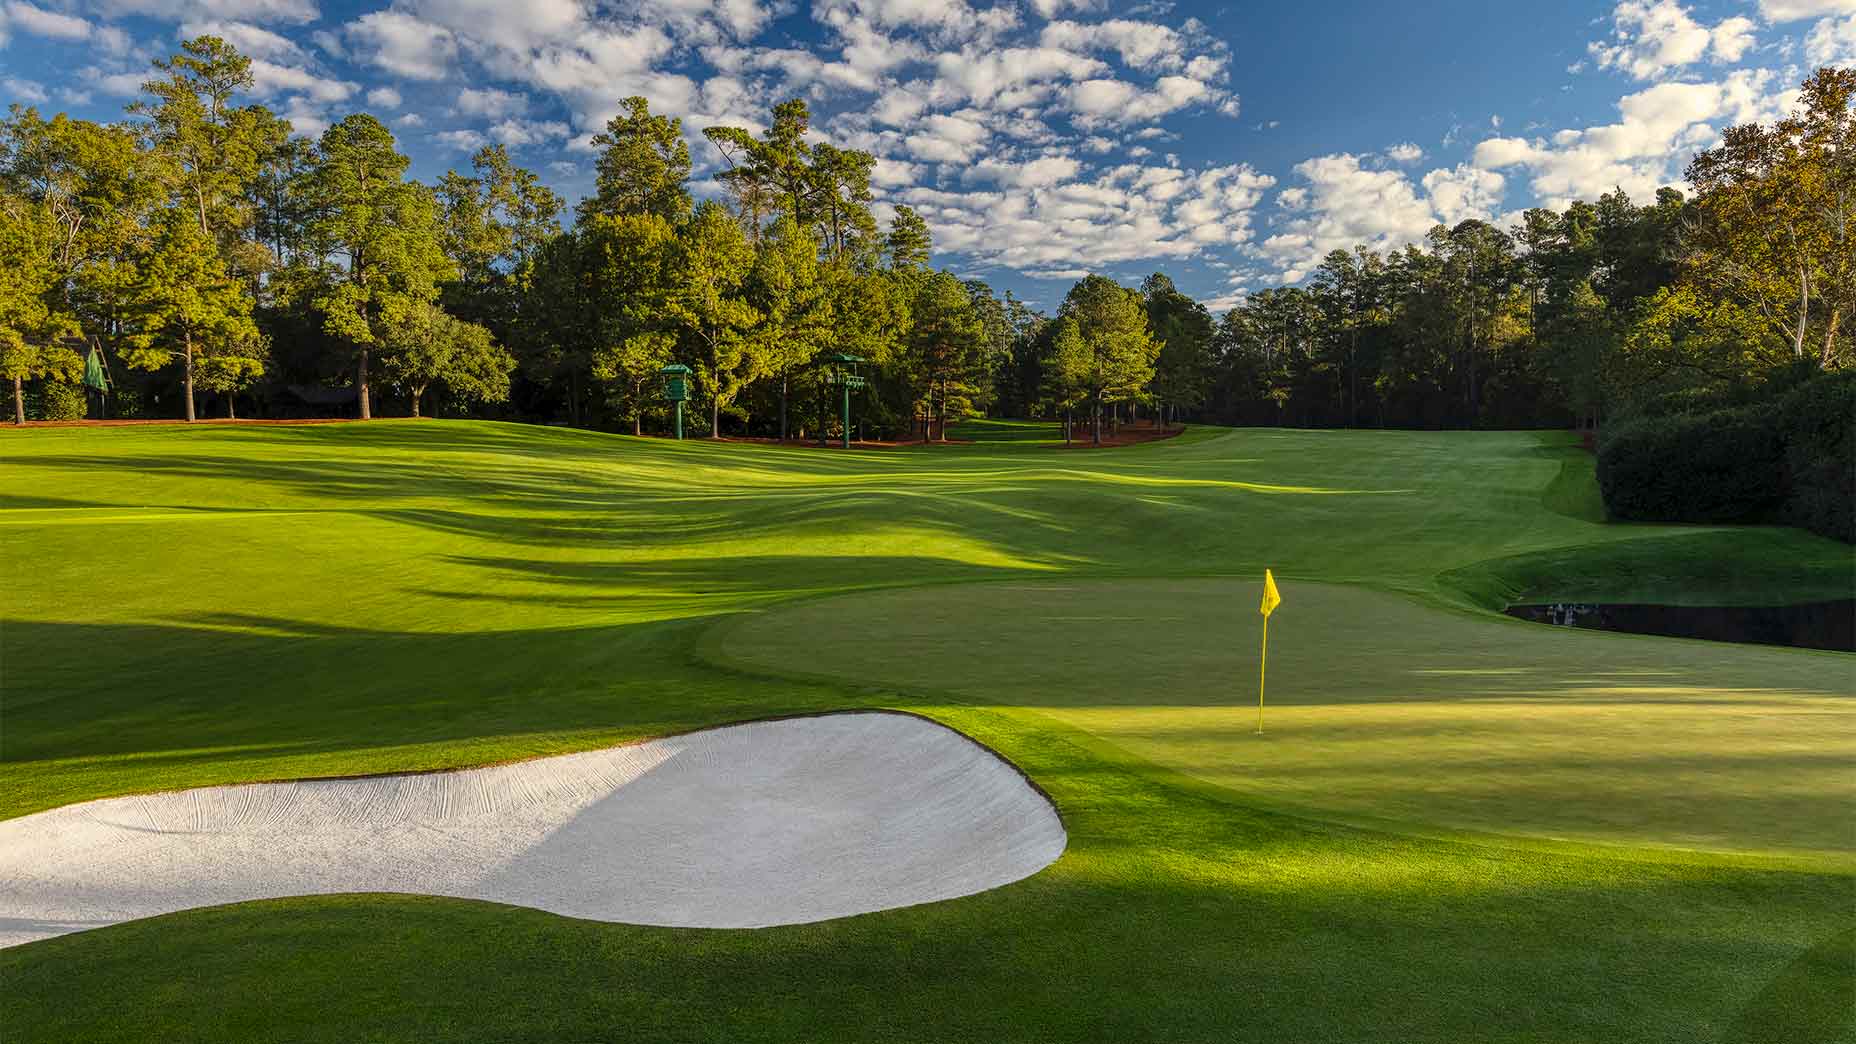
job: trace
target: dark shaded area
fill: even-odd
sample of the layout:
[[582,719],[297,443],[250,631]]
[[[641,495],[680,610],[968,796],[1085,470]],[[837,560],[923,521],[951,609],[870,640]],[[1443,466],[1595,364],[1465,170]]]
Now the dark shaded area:
[[1771,522],[1793,525],[1848,543],[1856,541],[1856,375],[1846,371],[1819,375],[1810,365],[1788,378],[1771,381],[1748,401],[1702,396],[1675,397],[1652,405],[1606,429],[1598,448],[1596,475],[1610,516],[1627,520],[1712,523]]
[[1642,634],[1856,652],[1856,598],[1782,606],[1695,606],[1571,603],[1509,606],[1506,615],[1539,623]]

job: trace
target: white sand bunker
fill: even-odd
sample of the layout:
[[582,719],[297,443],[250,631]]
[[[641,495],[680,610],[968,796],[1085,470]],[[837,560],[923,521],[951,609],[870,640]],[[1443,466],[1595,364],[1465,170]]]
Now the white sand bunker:
[[344,780],[229,786],[86,802],[0,823],[0,947],[183,909],[264,898],[348,892],[401,892],[496,901],[591,919],[655,925],[740,928],[802,923],[969,895],[1025,878],[1056,860],[1067,840],[1055,810],[1013,767],[953,730],[906,714],[854,713],[744,724],[617,748],[476,770]]

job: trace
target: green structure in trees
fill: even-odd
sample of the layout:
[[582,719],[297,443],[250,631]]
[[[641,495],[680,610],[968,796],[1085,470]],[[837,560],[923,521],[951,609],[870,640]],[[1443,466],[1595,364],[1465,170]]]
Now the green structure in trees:
[[849,409],[851,390],[866,387],[867,380],[855,372],[856,364],[865,361],[862,357],[840,353],[827,357],[827,377],[830,382],[839,385],[841,392],[841,435],[843,448],[849,449],[851,438],[851,430]]
[[675,404],[675,437],[679,440],[683,439],[683,404],[690,399],[690,382],[691,368],[682,364],[672,363],[661,368],[660,372],[664,375],[664,399]]

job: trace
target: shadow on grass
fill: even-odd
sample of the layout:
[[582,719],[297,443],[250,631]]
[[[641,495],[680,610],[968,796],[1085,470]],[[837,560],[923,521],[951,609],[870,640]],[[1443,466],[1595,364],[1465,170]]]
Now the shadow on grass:
[[810,925],[750,931],[680,931],[578,921],[511,907],[401,896],[347,896],[269,901],[179,914],[1,951],[9,1040],[103,1040],[123,1034],[207,1040],[429,1039],[467,1033],[475,1039],[604,1039],[615,1025],[636,1039],[1033,1041],[1663,1041],[1712,1039],[1741,1012],[1756,1018],[1769,1000],[1808,998],[1775,1022],[1809,1043],[1835,1039],[1840,1013],[1827,1000],[1848,992],[1840,951],[1819,953],[1826,923],[1847,916],[1852,879],[1702,864],[1663,865],[1415,840],[1310,824],[1252,810],[1132,762],[1072,745],[1065,732],[1027,729],[982,712],[948,711],[1049,789],[1064,812],[1071,846],[1055,866],[1022,882],[970,898]]

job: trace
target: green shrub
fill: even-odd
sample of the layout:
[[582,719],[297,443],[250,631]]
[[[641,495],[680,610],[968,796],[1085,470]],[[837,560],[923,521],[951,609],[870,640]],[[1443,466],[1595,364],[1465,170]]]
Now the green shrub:
[[86,390],[82,385],[47,380],[41,388],[40,405],[42,419],[50,421],[81,420],[86,418],[88,411],[88,402]]
[[1717,523],[1755,521],[1767,515],[1785,499],[1784,444],[1779,434],[1776,408],[1770,404],[1697,413],[1645,418],[1622,424],[1607,432],[1598,452],[1597,476],[1609,515],[1617,519]]
[[1848,542],[1856,542],[1856,371],[1819,375],[1807,381],[1772,381],[1764,402],[1721,408],[1715,394],[1696,394],[1687,400],[1707,407],[1687,412],[1664,412],[1682,399],[1673,395],[1606,430],[1597,458],[1597,477],[1608,515],[1617,519],[1707,523],[1778,521]]
[[1818,378],[1792,391],[1780,403],[1789,493],[1780,517],[1788,523],[1847,542],[1856,542],[1856,371],[1845,371]]

